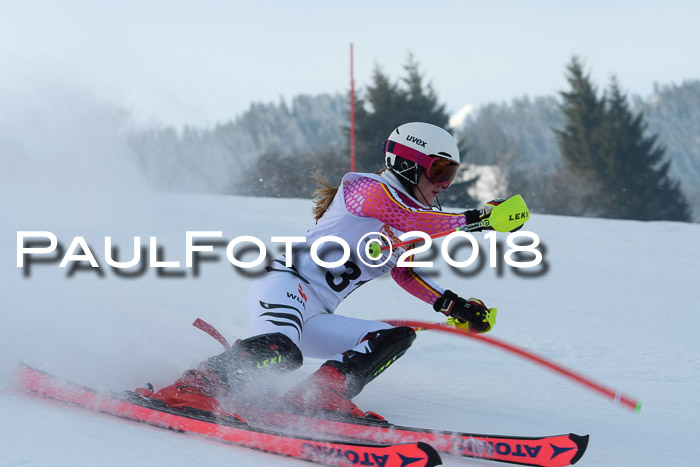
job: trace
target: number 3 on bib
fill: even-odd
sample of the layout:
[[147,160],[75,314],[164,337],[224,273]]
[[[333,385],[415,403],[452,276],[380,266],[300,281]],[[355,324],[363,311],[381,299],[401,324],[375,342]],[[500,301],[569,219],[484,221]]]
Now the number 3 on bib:
[[339,275],[334,275],[332,272],[328,271],[325,276],[326,281],[330,288],[336,292],[341,292],[349,286],[352,281],[360,277],[362,271],[358,265],[351,261],[344,262],[345,271]]

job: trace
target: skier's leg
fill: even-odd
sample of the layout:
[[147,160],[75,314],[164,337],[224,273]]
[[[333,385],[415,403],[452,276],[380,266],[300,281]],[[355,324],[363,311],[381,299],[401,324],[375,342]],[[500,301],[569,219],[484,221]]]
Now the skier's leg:
[[171,407],[189,407],[210,411],[220,410],[216,398],[228,395],[257,378],[267,374],[294,370],[303,364],[302,354],[297,345],[303,333],[305,318],[321,311],[316,295],[293,275],[284,273],[267,274],[251,286],[248,297],[248,308],[250,316],[250,326],[253,337],[238,341],[228,350],[203,362],[195,369],[188,370],[173,384],[150,394],[140,390],[142,394],[161,400]]
[[314,291],[303,279],[291,273],[281,271],[269,273],[262,278],[252,284],[247,297],[247,308],[249,313],[250,331],[252,335],[277,332],[284,334],[298,345],[305,331],[306,321],[315,315],[327,313]]
[[297,346],[286,335],[279,333],[268,333],[237,341],[230,349],[201,363],[196,369],[187,370],[178,380],[154,393],[142,390],[136,390],[141,394],[160,400],[170,407],[179,408],[187,407],[214,412],[219,412],[218,398],[225,396],[257,375],[293,370],[302,365],[302,356]]
[[299,345],[305,356],[316,358],[334,358],[346,351],[360,345],[369,333],[385,329],[391,329],[392,325],[382,322],[355,318],[334,314],[325,313],[310,317],[304,324],[304,333]]
[[[285,400],[300,410],[329,410],[349,413],[356,416],[364,415],[351,401],[365,386],[407,351],[415,338],[415,333],[411,327],[392,327],[384,323],[350,318],[334,315],[318,315],[307,321],[305,333],[300,345],[307,356],[331,357],[321,367],[306,380],[285,395]],[[342,351],[343,346],[351,346],[350,350]]]

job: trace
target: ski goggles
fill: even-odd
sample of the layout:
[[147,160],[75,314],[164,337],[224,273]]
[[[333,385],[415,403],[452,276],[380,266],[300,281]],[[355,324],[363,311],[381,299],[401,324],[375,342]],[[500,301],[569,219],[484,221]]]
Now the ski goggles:
[[459,164],[452,160],[438,156],[431,156],[409,147],[393,141],[386,141],[385,151],[414,162],[425,169],[426,177],[435,184],[452,183],[458,171]]

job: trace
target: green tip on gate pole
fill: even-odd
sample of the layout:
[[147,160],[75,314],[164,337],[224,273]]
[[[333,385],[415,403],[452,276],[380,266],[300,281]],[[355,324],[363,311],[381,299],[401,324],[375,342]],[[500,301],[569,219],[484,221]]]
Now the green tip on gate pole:
[[373,242],[369,245],[368,250],[369,256],[373,259],[379,258],[381,255],[381,249],[380,244],[376,242]]

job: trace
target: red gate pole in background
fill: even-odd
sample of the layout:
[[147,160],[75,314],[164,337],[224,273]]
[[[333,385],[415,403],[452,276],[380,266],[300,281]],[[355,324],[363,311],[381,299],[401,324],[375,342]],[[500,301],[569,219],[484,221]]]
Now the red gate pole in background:
[[354,106],[354,83],[353,60],[353,45],[351,42],[350,47],[350,171],[353,172],[355,171],[355,129]]

